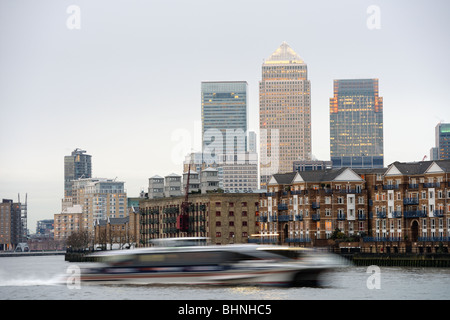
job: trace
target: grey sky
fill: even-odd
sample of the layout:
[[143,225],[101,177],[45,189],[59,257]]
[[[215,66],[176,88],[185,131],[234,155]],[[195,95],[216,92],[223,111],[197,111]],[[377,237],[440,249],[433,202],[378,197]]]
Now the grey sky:
[[[206,1],[113,1],[83,0],[63,1],[1,0],[0,5],[0,112],[0,198],[17,199],[17,193],[28,193],[29,211],[29,227],[33,233],[38,219],[53,219],[53,214],[60,212],[63,193],[63,157],[78,147],[93,155],[93,176],[115,178],[125,181],[129,196],[137,196],[141,188],[147,188],[149,177],[155,174],[181,173],[180,157],[173,159],[179,150],[180,140],[174,140],[172,134],[183,132],[194,148],[198,148],[200,135],[200,83],[209,80],[243,80],[249,83],[249,129],[258,132],[258,85],[262,63],[284,40],[306,61],[311,82],[313,154],[319,159],[329,160],[329,99],[332,95],[333,80],[349,78],[379,78],[380,94],[384,99],[384,115],[385,165],[397,161],[420,161],[434,145],[434,128],[440,120],[450,122],[450,112],[447,95],[450,88],[449,37],[449,1],[362,1],[252,1],[248,0]],[[71,4],[80,7],[81,30],[68,30],[66,22],[70,15],[66,11]],[[380,29],[368,30],[366,23],[370,4],[380,7]]]

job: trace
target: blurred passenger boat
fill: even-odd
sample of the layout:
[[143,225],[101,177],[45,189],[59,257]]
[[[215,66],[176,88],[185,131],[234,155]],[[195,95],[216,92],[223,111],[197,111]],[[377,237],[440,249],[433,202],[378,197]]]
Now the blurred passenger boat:
[[196,285],[200,284],[219,285],[276,285],[299,286],[315,286],[319,284],[319,278],[322,273],[341,264],[330,254],[318,253],[310,249],[250,244],[230,245],[205,245],[206,238],[176,238],[157,240],[154,247],[128,250],[101,252],[95,254],[100,262],[95,267],[82,270],[81,275],[81,283],[128,284],[183,284]]

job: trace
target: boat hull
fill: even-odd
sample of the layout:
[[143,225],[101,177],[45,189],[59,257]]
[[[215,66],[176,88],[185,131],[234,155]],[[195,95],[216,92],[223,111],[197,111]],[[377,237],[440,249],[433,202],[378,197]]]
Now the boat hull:
[[136,270],[125,268],[122,270],[107,270],[103,269],[93,273],[82,273],[81,280],[84,284],[121,284],[144,285],[162,284],[167,285],[171,284],[180,285],[259,285],[282,286],[315,286],[319,284],[320,276],[326,269],[322,268],[308,267],[304,268],[288,267],[279,267],[273,268],[267,267],[250,270],[246,269],[214,270],[210,267],[203,268],[200,267],[189,270],[176,270],[182,268],[169,268],[172,270],[163,270],[168,268],[147,268],[148,270]]

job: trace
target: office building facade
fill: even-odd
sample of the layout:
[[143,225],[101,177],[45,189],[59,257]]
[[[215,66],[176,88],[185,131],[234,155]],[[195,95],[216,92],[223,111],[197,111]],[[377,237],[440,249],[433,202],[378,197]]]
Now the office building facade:
[[297,160],[309,160],[311,156],[311,118],[310,85],[307,75],[307,66],[303,59],[284,41],[282,45],[262,64],[262,79],[259,83],[260,110],[260,164],[261,188],[265,188],[267,180],[274,173],[284,173],[292,171],[293,162]]
[[211,163],[216,160],[215,155],[217,154],[243,152],[247,151],[247,136],[248,122],[247,117],[248,113],[247,108],[247,82],[243,81],[230,81],[218,82],[215,81],[211,82],[201,82],[201,89],[202,119],[202,143],[204,162]]
[[330,157],[334,168],[348,167],[355,168],[381,168],[384,166],[383,139],[383,99],[379,96],[378,79],[345,79],[345,80],[334,80],[334,95],[330,100]]
[[435,131],[437,154],[437,159],[435,160],[449,160],[450,158],[450,123],[440,123],[436,126]]

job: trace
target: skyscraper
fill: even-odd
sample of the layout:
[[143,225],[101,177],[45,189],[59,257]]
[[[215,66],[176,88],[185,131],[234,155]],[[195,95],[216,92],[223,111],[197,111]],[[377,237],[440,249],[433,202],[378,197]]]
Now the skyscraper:
[[450,123],[440,123],[436,126],[435,131],[435,136],[437,152],[437,159],[434,160],[446,160],[450,159]]
[[85,151],[77,148],[72,152],[70,156],[64,156],[64,194],[66,198],[72,196],[72,192],[73,180],[81,178],[92,178],[92,170],[91,155],[87,155]]
[[383,99],[379,96],[378,79],[348,79],[344,80],[334,80],[334,96],[330,100],[330,156],[334,168],[346,167],[357,168],[382,168],[384,164],[383,143]]
[[280,47],[262,64],[262,79],[259,83],[260,110],[260,162],[261,188],[265,188],[267,180],[272,174],[292,172],[293,162],[297,160],[309,160],[311,156],[311,116],[310,93],[310,82],[307,76],[307,66],[303,60],[287,43],[283,42]]
[[[224,81],[222,82],[201,82],[201,89],[202,119],[202,144],[203,152],[206,157],[211,154],[215,155],[228,153],[245,152],[247,149],[247,130],[248,124],[247,113],[247,81]],[[207,162],[211,159],[203,159]]]

